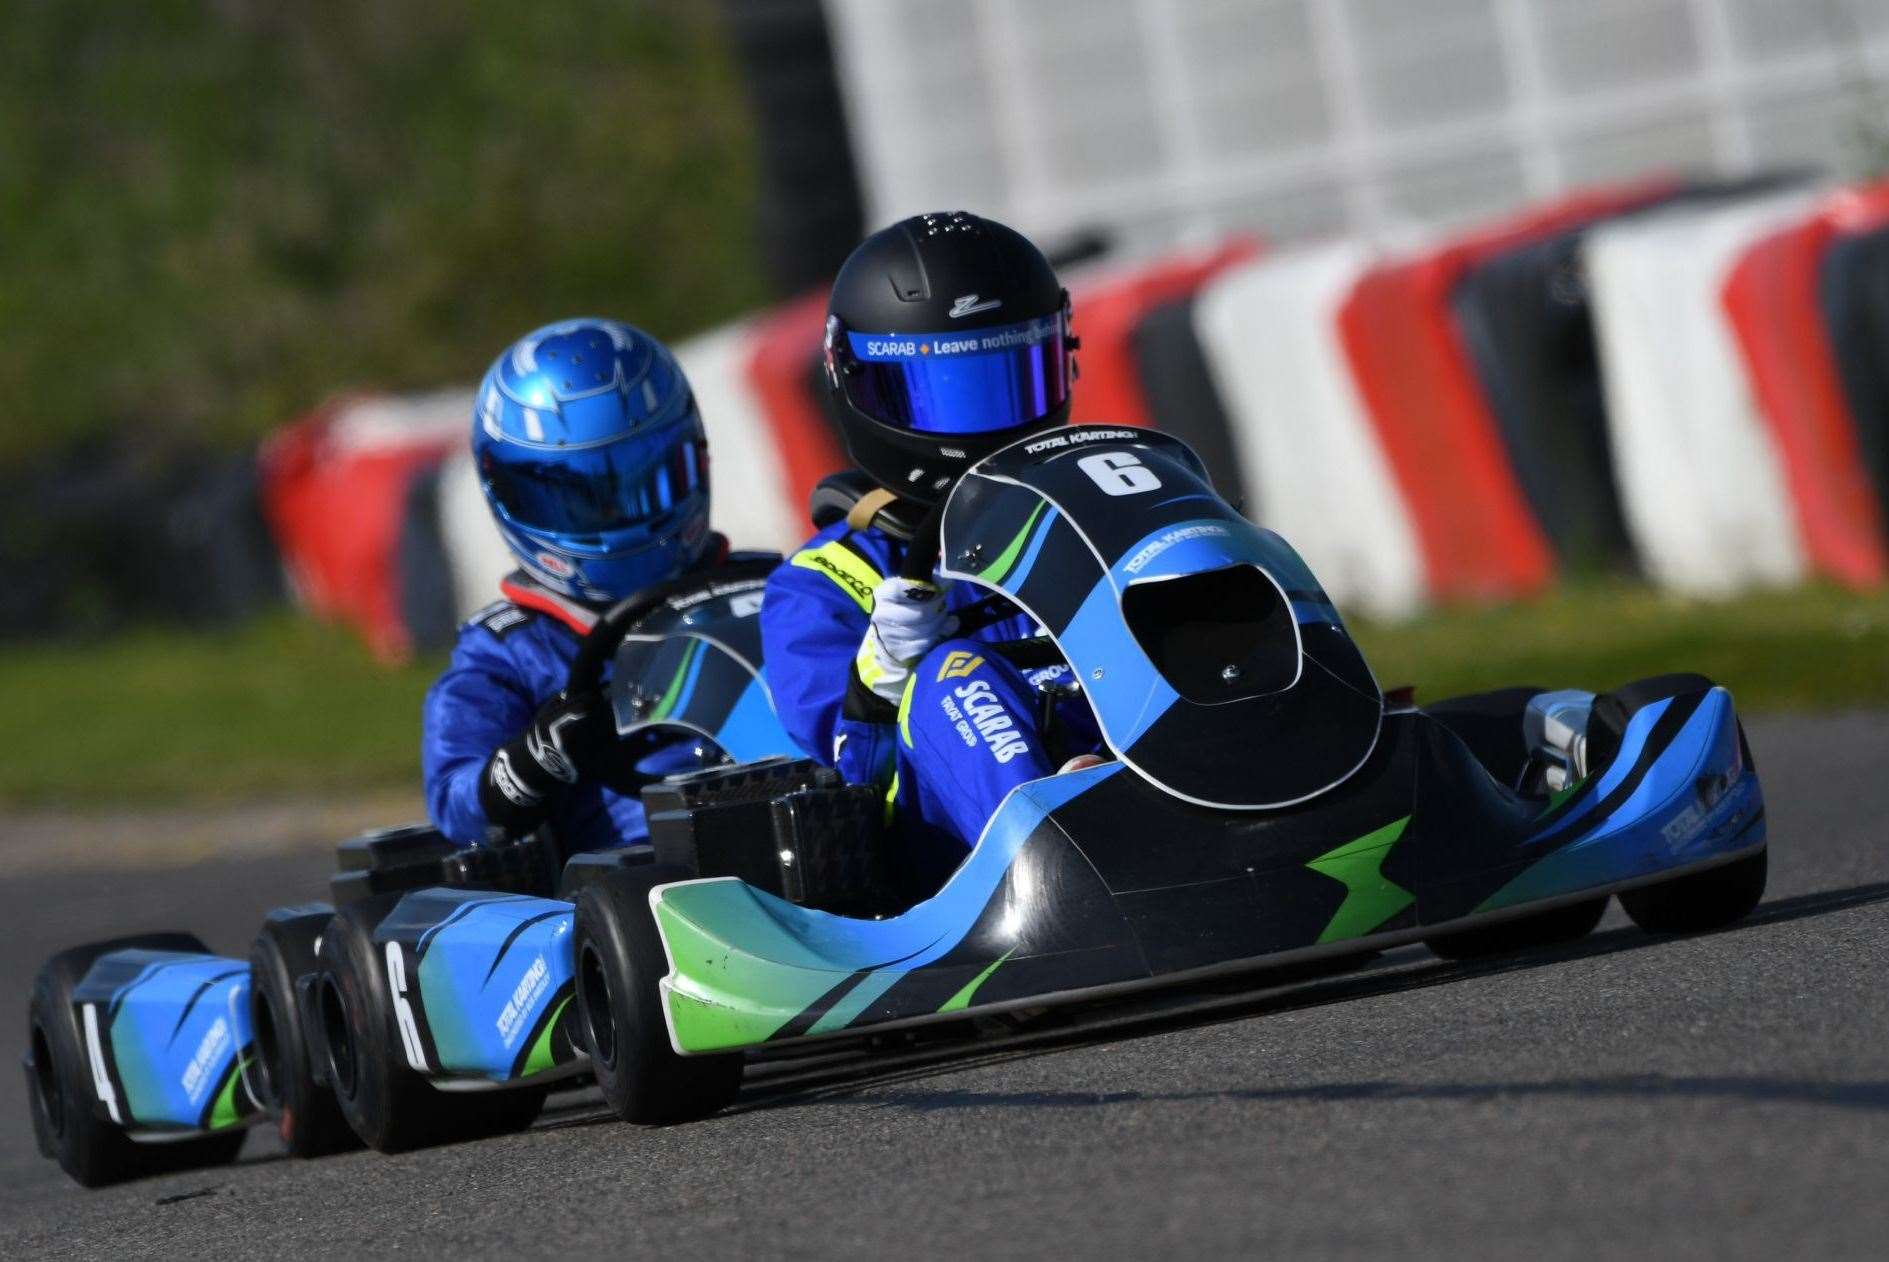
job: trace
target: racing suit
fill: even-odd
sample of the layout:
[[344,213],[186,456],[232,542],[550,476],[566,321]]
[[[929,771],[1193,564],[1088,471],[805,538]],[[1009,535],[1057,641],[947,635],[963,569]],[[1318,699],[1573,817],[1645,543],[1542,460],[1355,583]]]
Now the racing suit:
[[[764,674],[786,732],[810,757],[839,771],[848,782],[881,785],[902,841],[954,867],[1011,788],[1055,771],[1037,723],[1038,689],[1069,673],[1064,665],[1026,672],[987,649],[990,643],[1037,635],[1035,623],[1021,613],[936,645],[913,668],[897,709],[866,688],[854,664],[871,619],[875,588],[884,577],[897,574],[907,546],[876,528],[852,529],[844,520],[818,532],[769,577],[760,617],[765,657]],[[1057,715],[1083,749],[1100,744],[1088,705],[1077,692],[1058,704]],[[947,608],[960,611],[986,594],[968,584],[955,584],[946,592]]]
[[[429,690],[423,706],[422,762],[425,793],[432,822],[450,840],[461,846],[479,845],[486,837],[489,823],[479,801],[479,785],[486,763],[498,748],[518,735],[544,703],[562,689],[583,636],[596,621],[595,610],[536,584],[520,570],[500,584],[504,598],[475,613],[461,629],[447,669]],[[565,792],[547,820],[568,852],[605,849],[639,843],[648,837],[641,800],[583,778]],[[643,759],[636,769],[654,776],[699,767],[692,740],[680,738]]]

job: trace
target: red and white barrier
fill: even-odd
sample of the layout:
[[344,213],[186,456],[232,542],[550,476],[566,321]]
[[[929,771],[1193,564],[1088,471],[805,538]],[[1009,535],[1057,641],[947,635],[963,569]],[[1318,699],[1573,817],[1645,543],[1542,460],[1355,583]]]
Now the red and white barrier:
[[1158,306],[1188,296],[1216,275],[1251,258],[1260,249],[1256,238],[1238,236],[1207,250],[1182,251],[1133,264],[1108,266],[1086,275],[1071,286],[1075,328],[1082,344],[1077,358],[1081,374],[1072,394],[1071,420],[1080,423],[1092,422],[1148,428],[1153,426],[1144,385],[1139,376],[1131,343],[1136,326]]
[[1428,593],[1414,525],[1347,364],[1336,320],[1345,300],[1375,261],[1371,250],[1359,243],[1347,242],[1264,257],[1228,272],[1203,290],[1196,307],[1197,329],[1242,460],[1242,480],[1256,498],[1247,515],[1284,535],[1302,553],[1336,601],[1385,617],[1413,613]]
[[1854,586],[1879,585],[1889,574],[1882,508],[1864,461],[1823,310],[1820,289],[1822,260],[1837,237],[1877,232],[1889,224],[1889,182],[1836,193],[1805,216],[1755,241],[1735,260],[1724,282],[1721,299],[1749,376],[1760,415],[1774,437],[1809,563],[1820,574]]
[[285,428],[264,444],[258,456],[263,510],[299,599],[315,614],[349,622],[361,630],[375,654],[389,661],[407,656],[412,646],[401,612],[399,576],[395,556],[411,481],[467,441],[473,399],[470,391],[447,391],[403,398],[358,397],[336,400]]
[[1578,194],[1485,228],[1445,238],[1428,247],[1382,260],[1359,279],[1337,316],[1346,357],[1405,500],[1425,558],[1431,592],[1440,597],[1512,597],[1539,589],[1554,575],[1555,558],[1517,478],[1488,400],[1456,326],[1449,299],[1457,283],[1479,262],[1499,252],[1541,241],[1667,196],[1673,185],[1664,182]]
[[[1237,469],[1215,470],[1217,482],[1251,494],[1250,516],[1290,538],[1341,604],[1380,616],[1406,616],[1430,600],[1522,595],[1550,579],[1556,565],[1490,400],[1511,368],[1580,354],[1582,312],[1591,310],[1600,362],[1609,453],[1590,440],[1601,420],[1592,402],[1577,414],[1597,455],[1578,478],[1552,485],[1578,525],[1581,499],[1617,491],[1635,553],[1652,581],[1674,591],[1712,595],[1819,574],[1862,586],[1889,579],[1889,535],[1852,406],[1826,316],[1833,244],[1889,231],[1889,183],[1841,193],[1771,190],[1656,206],[1676,188],[1665,181],[1575,196],[1491,227],[1392,252],[1355,240],[1258,256],[1251,240],[1093,271],[1073,284],[1082,369],[1071,412],[1076,419],[1149,426],[1153,420],[1135,349],[1139,329],[1160,309],[1168,375],[1169,400],[1191,397],[1202,417],[1167,415]],[[411,647],[401,597],[427,626],[444,625],[440,564],[450,572],[450,602],[462,616],[489,602],[512,562],[490,519],[466,445],[470,394],[337,401],[289,427],[264,447],[260,462],[264,509],[298,593],[312,610],[359,624],[377,653],[397,658]],[[826,296],[813,292],[768,312],[687,340],[675,347],[703,414],[712,453],[713,523],[739,547],[790,550],[806,537],[806,497],[818,479],[845,462],[819,373]],[[1457,305],[1471,270],[1537,250],[1544,274],[1577,249],[1589,300],[1557,317],[1506,323],[1470,355]],[[1502,322],[1505,302],[1523,303],[1546,283],[1478,290],[1476,319]],[[1524,456],[1552,452],[1567,422],[1532,408]],[[407,531],[406,575],[396,557],[405,512],[437,529]],[[1868,338],[1851,330],[1847,366],[1870,354]],[[1555,461],[1537,459],[1532,478],[1554,477]],[[415,478],[439,465],[437,485]]]
[[[811,493],[822,478],[845,467],[848,462],[838,438],[822,409],[815,377],[823,358],[827,295],[823,289],[810,292],[760,317],[754,324],[744,373],[772,437],[772,447],[783,477],[776,494],[784,496],[799,527],[790,546],[797,546],[812,531],[805,518]],[[737,547],[757,546],[737,537]],[[716,450],[711,437],[711,459]]]
[[1792,583],[1808,572],[1804,538],[1787,483],[1779,444],[1759,409],[1722,294],[1737,261],[1757,242],[1802,217],[1814,203],[1815,193],[1796,191],[1696,209],[1676,208],[1596,229],[1584,249],[1601,354],[1615,467],[1625,517],[1646,571],[1661,586],[1689,594],[1720,595],[1753,585]]
[[741,321],[680,342],[674,348],[696,397],[709,440],[712,524],[740,548],[785,550],[799,545],[807,534],[804,500],[797,500],[789,463],[747,371],[753,355],[755,321]]

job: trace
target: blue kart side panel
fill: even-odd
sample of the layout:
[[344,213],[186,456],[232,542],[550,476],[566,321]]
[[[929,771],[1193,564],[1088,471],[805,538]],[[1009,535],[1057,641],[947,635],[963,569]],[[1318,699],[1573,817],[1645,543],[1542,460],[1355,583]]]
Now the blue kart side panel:
[[390,993],[410,1006],[421,1062],[413,1067],[435,1076],[511,1081],[554,1069],[577,1058],[564,1020],[572,992],[571,932],[574,910],[572,904],[538,897],[436,888],[406,894],[374,932],[380,949],[399,953],[399,973],[389,955]]
[[245,961],[205,955],[133,949],[110,952],[95,961],[73,993],[77,1015],[100,1104],[112,1121],[132,1130],[213,1130],[239,1125],[259,1111],[243,1073],[253,1052],[249,1004],[249,971]]

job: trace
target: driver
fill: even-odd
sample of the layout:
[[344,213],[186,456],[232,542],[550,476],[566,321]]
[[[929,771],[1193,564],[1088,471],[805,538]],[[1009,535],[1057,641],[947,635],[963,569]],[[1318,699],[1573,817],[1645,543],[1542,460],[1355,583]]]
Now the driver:
[[[850,454],[876,488],[859,501],[847,519],[818,532],[769,578],[761,614],[767,682],[787,731],[801,748],[851,781],[882,784],[904,839],[953,866],[1012,787],[1056,770],[1037,723],[1039,687],[1056,685],[1066,666],[1028,674],[989,650],[992,642],[1030,637],[1038,628],[1019,612],[960,637],[957,614],[982,597],[976,589],[898,578],[910,545],[874,522],[874,510],[889,505],[909,522],[926,516],[972,463],[1003,446],[1066,421],[1073,368],[1068,296],[1041,250],[1011,228],[962,211],[914,216],[868,237],[844,263],[832,291],[826,333],[826,375]],[[1083,749],[1098,743],[1086,702],[1067,684],[1071,696],[1059,709]]]
[[[728,558],[727,540],[710,531],[706,438],[690,387],[670,350],[642,330],[610,320],[577,319],[541,328],[520,339],[490,366],[475,398],[471,442],[482,489],[501,535],[521,566],[500,584],[503,598],[478,612],[462,627],[448,667],[424,699],[422,752],[425,792],[434,826],[459,846],[480,844],[496,831],[517,838],[548,822],[570,852],[639,842],[647,835],[639,799],[603,785],[619,750],[608,699],[599,692],[563,695],[571,660],[600,611],[624,597]],[[649,756],[635,771],[655,775],[699,766],[693,742],[680,741]]]

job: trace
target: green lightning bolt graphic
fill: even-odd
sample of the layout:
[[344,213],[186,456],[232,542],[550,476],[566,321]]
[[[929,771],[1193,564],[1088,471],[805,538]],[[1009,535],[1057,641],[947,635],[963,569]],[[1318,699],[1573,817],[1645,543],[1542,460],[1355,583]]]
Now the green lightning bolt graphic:
[[1321,944],[1353,938],[1369,933],[1414,902],[1414,895],[1383,877],[1380,866],[1394,844],[1399,840],[1411,817],[1405,816],[1310,861],[1306,866],[1346,885],[1348,895],[1317,940]]

